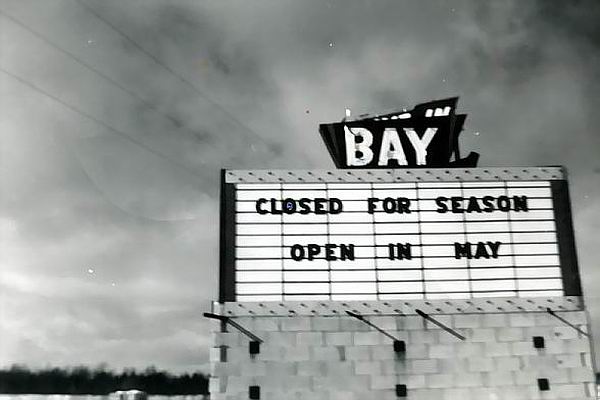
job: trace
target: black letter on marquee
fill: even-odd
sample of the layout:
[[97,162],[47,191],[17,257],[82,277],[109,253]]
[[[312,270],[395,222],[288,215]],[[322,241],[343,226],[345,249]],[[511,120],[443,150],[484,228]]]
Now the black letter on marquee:
[[527,196],[513,196],[514,206],[514,210],[517,211],[529,211],[528,207]]
[[445,202],[448,201],[448,198],[443,196],[439,196],[435,201],[439,209],[435,210],[439,213],[446,213],[448,210],[448,208]]
[[390,243],[388,246],[388,251],[389,253],[388,258],[391,260],[398,259],[402,260],[403,259],[412,259],[411,247],[411,243],[400,244],[402,243]]
[[352,244],[346,245],[341,243],[340,248],[340,258],[341,260],[345,260],[347,259],[353,261],[355,260],[354,249],[354,245]]
[[376,207],[375,204],[375,203],[380,201],[379,200],[378,198],[372,198],[372,197],[367,199],[368,205],[368,212],[369,214],[373,214]]
[[456,242],[454,243],[455,251],[455,259],[459,259],[464,256],[470,259],[472,258],[471,245],[470,241],[463,244]]
[[304,248],[302,246],[298,244],[294,244],[291,248],[290,255],[292,259],[296,261],[300,261],[304,258],[305,254]]
[[256,202],[256,209],[257,213],[262,214],[268,214],[268,211],[261,208],[261,205],[267,203],[267,200],[264,198],[259,198]]

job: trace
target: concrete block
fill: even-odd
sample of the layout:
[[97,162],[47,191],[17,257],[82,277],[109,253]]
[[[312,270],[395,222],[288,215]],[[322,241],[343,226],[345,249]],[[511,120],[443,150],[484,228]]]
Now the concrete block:
[[423,344],[419,344],[407,343],[406,346],[406,350],[405,359],[423,359],[428,357],[428,349],[427,345]]
[[[287,362],[309,361],[311,359],[310,354],[309,346],[304,345],[302,346],[297,346],[285,347],[283,350],[283,360]],[[321,353],[321,350],[331,350],[327,348],[318,348],[313,350],[316,353]]]
[[[255,356],[256,359],[262,361],[279,361],[283,360],[283,354],[284,348],[280,346],[272,346],[264,342],[261,346],[260,353]],[[237,351],[235,352],[230,352],[233,354],[237,354],[241,352]],[[247,351],[245,354],[247,355]]]
[[491,372],[483,372],[482,374],[484,385],[489,386],[509,386],[514,385],[515,380],[513,371],[493,371]]
[[586,396],[586,392],[585,385],[580,383],[581,384],[562,384],[554,385],[553,386],[551,382],[551,387],[557,397],[563,399],[573,399],[582,398]]
[[431,331],[418,331],[414,330],[409,332],[409,343],[435,343],[437,338],[437,332]]
[[575,368],[582,367],[586,366],[580,354],[556,354],[555,357],[557,361],[557,366],[560,368]]
[[393,389],[398,381],[396,376],[390,375],[385,376],[371,376],[371,389],[377,390],[380,389]]
[[[240,375],[245,376],[264,376],[266,373],[266,362],[262,361],[250,361],[252,362],[235,363],[235,365],[239,366],[240,371]],[[227,364],[233,364],[232,362]]]
[[535,315],[531,313],[512,313],[508,315],[509,319],[509,325],[512,327],[531,327],[535,326]]
[[493,370],[494,366],[493,359],[489,358],[481,357],[471,357],[468,361],[468,368],[470,372],[488,372]]
[[349,360],[363,361],[367,360],[371,360],[371,350],[370,346],[347,346],[346,349],[346,359]]
[[462,358],[479,357],[484,356],[484,350],[483,343],[473,343],[465,341],[455,344],[456,353],[456,357]]
[[423,389],[416,389],[410,392],[409,393],[409,399],[424,400],[439,400],[443,398],[444,393],[444,389],[433,389],[425,388]]
[[569,353],[579,353],[586,352],[590,350],[590,344],[588,339],[586,338],[582,338],[580,339],[566,340],[564,341],[566,348],[566,352]]
[[519,327],[515,327],[511,328],[496,328],[496,335],[497,339],[501,342],[514,341],[521,341],[525,340],[524,329]]
[[352,332],[325,332],[325,341],[327,345],[331,346],[331,345],[335,346],[342,345],[352,345]]
[[[320,348],[313,348],[313,350],[310,358],[315,361],[324,361],[337,362],[341,361],[340,353],[336,347],[324,347]],[[348,358],[347,353],[345,358]]]
[[209,391],[211,394],[214,393],[221,393],[225,391],[225,386],[227,379],[228,378],[218,378],[212,377],[210,378],[209,379]]
[[455,386],[460,388],[465,387],[479,387],[483,385],[482,373],[477,373],[461,372],[454,374],[454,378]]
[[354,364],[354,373],[357,375],[382,375],[382,369],[380,361],[356,361]]
[[376,345],[381,343],[383,335],[377,331],[371,331],[367,332],[353,332],[354,340],[354,344],[358,346],[361,345]]
[[369,320],[371,322],[380,328],[386,331],[393,331],[397,329],[397,321],[396,321],[398,317],[394,316],[373,316],[375,317],[370,317]]
[[426,376],[426,384],[428,388],[449,388],[454,386],[454,376],[451,374],[430,374]]
[[495,370],[500,371],[517,371],[521,369],[521,365],[519,357],[494,357],[493,359],[495,363]]
[[340,331],[340,317],[318,317],[314,316],[316,317],[312,317],[312,329],[315,331]]
[[356,319],[352,317],[348,316],[349,317],[341,317],[339,322],[340,324],[340,331],[347,332],[364,331],[368,331],[372,329],[372,328],[363,322]]
[[408,389],[411,389],[426,388],[426,381],[425,376],[427,375],[419,374],[413,374],[409,375],[401,375],[399,381],[402,383],[406,384]]
[[466,400],[471,400],[471,394],[469,389],[467,388],[449,388],[445,390],[444,391],[443,398],[440,400],[455,400],[459,399]]
[[302,361],[296,363],[296,371],[298,375],[303,376],[322,376],[327,374],[326,363],[318,361]]
[[[432,315],[430,316],[438,322],[450,328],[452,328],[453,324],[452,317],[451,315],[439,315],[435,314],[437,315]],[[436,330],[443,329],[434,323],[426,319],[425,324],[425,328],[429,330],[430,329]]]
[[511,347],[511,351],[513,355],[521,356],[524,355],[535,355],[539,353],[539,350],[534,348],[532,341],[523,341],[519,342],[510,342]]
[[566,342],[568,341],[562,340],[554,340],[550,339],[552,340],[545,340],[545,349],[544,349],[547,354],[562,354],[568,352],[566,346]]
[[438,360],[432,359],[434,360],[410,360],[410,367],[413,372],[417,374],[434,374],[439,372],[438,364]]
[[220,362],[221,360],[221,347],[211,347],[209,350],[209,358],[210,362]]
[[253,319],[253,323],[247,323],[244,325],[243,321],[237,321],[241,318],[236,318],[236,322],[238,322],[248,330],[261,331],[269,332],[274,331],[280,331],[280,326],[281,318],[277,317],[258,317]]
[[276,346],[289,347],[296,346],[297,342],[297,333],[293,332],[278,332],[274,331],[272,332],[268,332],[266,338],[265,336],[263,340],[270,345]]
[[281,331],[311,331],[311,317],[282,317],[281,320]]
[[489,342],[484,344],[484,354],[489,357],[507,356],[511,355],[510,350],[509,342]]
[[[452,334],[444,330],[441,329],[436,332],[437,334],[437,342],[443,344],[460,343],[463,341]],[[453,328],[454,331],[464,337],[468,337],[470,330],[465,328],[459,329]]]
[[578,367],[576,368],[569,368],[568,371],[570,375],[570,382],[576,383],[577,382],[595,382],[595,375],[592,369],[588,367]]
[[508,326],[507,319],[507,314],[501,313],[497,314],[482,314],[482,326],[487,328],[504,327]]
[[389,344],[390,345],[381,345],[371,346],[372,356],[372,360],[393,360],[397,358],[398,354],[393,350],[393,345]]
[[471,330],[469,335],[467,336],[469,341],[476,342],[495,342],[496,340],[495,333],[495,329],[491,328],[483,328],[479,329],[475,329]]
[[397,317],[397,328],[399,331],[410,330],[421,330],[425,329],[426,325],[426,321],[422,317],[413,315],[401,317]]
[[298,345],[319,346],[324,345],[323,334],[322,332],[298,332],[294,335],[296,335],[296,340]]
[[482,314],[457,314],[453,316],[453,327],[458,328],[479,328],[482,323]]
[[454,358],[456,355],[456,353],[453,345],[429,345],[429,358]]

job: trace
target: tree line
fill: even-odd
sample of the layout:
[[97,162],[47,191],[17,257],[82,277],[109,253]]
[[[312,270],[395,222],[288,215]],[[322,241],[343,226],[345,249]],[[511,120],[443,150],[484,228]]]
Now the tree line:
[[198,372],[176,375],[151,367],[139,372],[134,369],[125,369],[120,373],[100,367],[92,368],[81,366],[70,368],[56,368],[56,367],[33,370],[21,365],[14,365],[10,368],[0,370],[0,394],[84,394],[105,395],[117,390],[140,389],[150,394],[167,395],[203,395],[208,394],[208,377]]

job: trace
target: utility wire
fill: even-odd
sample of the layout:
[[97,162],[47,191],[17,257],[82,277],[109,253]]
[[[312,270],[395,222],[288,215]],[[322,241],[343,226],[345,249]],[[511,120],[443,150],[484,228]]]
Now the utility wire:
[[101,16],[98,12],[81,0],[75,0],[78,4],[84,8],[90,13],[126,39],[141,52],[151,59],[155,63],[163,68],[177,78],[181,82],[188,86],[197,94],[204,99],[214,107],[218,109],[226,116],[240,127],[250,133],[268,147],[267,141],[243,123],[231,113],[222,106],[211,99],[187,79],[183,77],[153,54],[148,51],[131,37],[105,18]]
[[205,177],[190,169],[186,166],[170,158],[139,141],[133,138],[129,135],[111,126],[104,121],[66,102],[52,94],[37,86],[31,82],[7,70],[0,66],[0,71],[18,81],[22,84],[56,102],[73,112],[76,113],[114,133],[122,137],[128,141],[152,153],[161,158],[166,160],[182,169],[200,179],[204,180]]
[[[0,10],[0,14],[32,34],[45,43],[61,53],[74,60],[75,62],[96,74],[130,95],[170,121],[176,126],[186,126],[183,122],[174,117],[159,110],[156,105],[146,100],[131,90],[127,88],[115,80],[81,59],[74,54],[66,50],[39,33],[23,22]],[[201,135],[188,128],[189,132],[197,139],[204,139]]]

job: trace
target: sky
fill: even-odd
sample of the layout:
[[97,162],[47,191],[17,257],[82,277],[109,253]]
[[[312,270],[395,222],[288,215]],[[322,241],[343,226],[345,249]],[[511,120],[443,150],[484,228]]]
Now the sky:
[[106,364],[112,368],[157,366],[174,372],[207,370],[211,324],[201,317],[218,294],[218,185],[220,168],[334,169],[318,133],[318,123],[340,121],[349,107],[354,115],[405,108],[425,101],[460,95],[459,112],[469,114],[461,138],[462,152],[479,151],[481,166],[519,166],[564,165],[568,169],[582,283],[595,337],[595,348],[600,350],[600,272],[596,266],[600,241],[600,99],[600,3],[593,1],[511,1],[285,0],[0,0],[0,367],[18,363],[33,367]]

